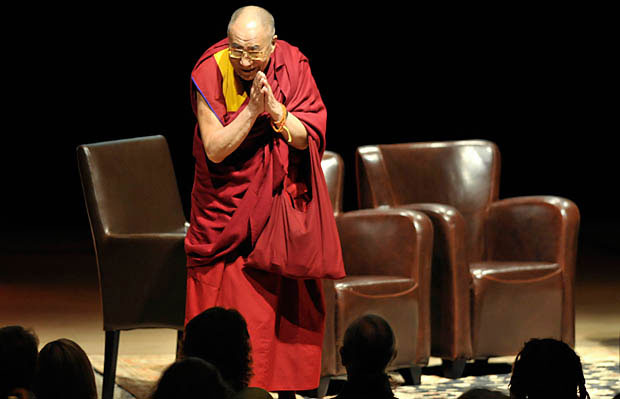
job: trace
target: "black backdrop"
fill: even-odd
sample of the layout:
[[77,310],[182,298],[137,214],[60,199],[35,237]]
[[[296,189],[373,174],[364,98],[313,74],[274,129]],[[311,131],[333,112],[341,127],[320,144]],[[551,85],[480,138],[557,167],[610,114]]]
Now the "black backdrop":
[[[355,148],[362,144],[478,138],[497,142],[502,154],[501,197],[540,194],[560,195],[576,201],[582,213],[582,235],[607,247],[618,248],[618,216],[611,210],[613,186],[617,185],[614,136],[618,134],[618,125],[612,118],[614,108],[606,94],[618,96],[612,80],[612,50],[605,10],[505,6],[498,8],[403,7],[395,2],[335,9],[336,2],[261,2],[275,15],[278,36],[299,47],[306,54],[328,110],[327,149],[340,153],[346,161],[345,210],[356,209],[353,162]],[[189,102],[189,75],[194,62],[209,45],[224,37],[229,16],[243,2],[227,1],[220,5],[164,6],[92,6],[81,8],[18,9],[6,11],[5,18],[15,23],[8,28],[4,62],[4,138],[2,163],[5,210],[1,231],[23,234],[67,230],[88,234],[88,225],[76,164],[75,147],[83,143],[159,134],[168,139],[187,216],[193,171],[191,144],[194,121]]]

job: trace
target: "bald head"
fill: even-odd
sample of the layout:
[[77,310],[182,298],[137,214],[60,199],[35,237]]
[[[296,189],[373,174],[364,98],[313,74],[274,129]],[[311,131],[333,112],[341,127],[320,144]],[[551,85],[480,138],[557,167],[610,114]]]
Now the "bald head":
[[236,75],[241,79],[245,81],[252,81],[256,76],[259,71],[265,71],[269,63],[270,57],[275,49],[277,38],[275,34],[274,22],[273,18],[269,12],[262,8],[254,6],[248,6],[239,9],[233,13],[228,26],[228,40],[231,51],[230,55],[230,59]]
[[392,359],[395,353],[395,338],[392,329],[384,319],[379,316],[370,314],[361,317],[350,324],[345,333],[343,345],[341,352],[342,360],[349,373],[353,372],[357,374],[367,374],[382,373]]
[[246,6],[236,10],[232,15],[228,27],[228,35],[230,36],[232,30],[262,30],[266,36],[270,38],[275,35],[275,24],[273,16],[265,9],[257,6]]

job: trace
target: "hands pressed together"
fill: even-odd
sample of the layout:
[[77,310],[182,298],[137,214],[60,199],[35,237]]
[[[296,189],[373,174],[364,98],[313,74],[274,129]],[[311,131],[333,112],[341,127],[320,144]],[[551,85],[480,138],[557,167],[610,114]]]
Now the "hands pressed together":
[[259,71],[254,78],[250,93],[250,100],[248,106],[253,114],[257,116],[264,112],[269,113],[272,120],[277,121],[281,120],[283,116],[283,108],[280,102],[275,99],[274,95],[265,75],[263,72]]
[[250,90],[250,100],[247,108],[253,121],[259,115],[264,112],[269,113],[271,120],[271,125],[274,131],[280,134],[292,147],[302,150],[308,148],[308,135],[305,126],[292,113],[288,112],[285,106],[276,99],[264,73],[259,71],[252,82],[252,86]]

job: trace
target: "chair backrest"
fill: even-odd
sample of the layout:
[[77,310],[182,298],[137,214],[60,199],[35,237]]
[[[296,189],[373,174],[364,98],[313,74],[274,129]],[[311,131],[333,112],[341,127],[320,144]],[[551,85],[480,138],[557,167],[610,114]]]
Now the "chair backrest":
[[329,151],[325,151],[321,164],[322,169],[324,174],[334,213],[334,215],[340,214],[343,209],[343,196],[344,174],[344,164],[340,155],[334,152]]
[[103,142],[78,146],[78,161],[88,213],[95,238],[100,239],[105,233],[117,233],[121,234],[134,233],[167,232],[178,231],[184,228],[185,219],[173,166],[167,142],[163,136],[152,136],[140,138]]
[[479,260],[481,256],[481,236],[484,216],[492,202],[497,200],[499,191],[500,155],[497,146],[492,142],[480,140],[376,145],[359,147],[356,154],[356,167],[358,187],[358,200],[360,208],[369,208],[385,205],[394,207],[415,203],[437,203],[449,205],[457,209],[464,217],[467,228],[468,252],[471,260]]

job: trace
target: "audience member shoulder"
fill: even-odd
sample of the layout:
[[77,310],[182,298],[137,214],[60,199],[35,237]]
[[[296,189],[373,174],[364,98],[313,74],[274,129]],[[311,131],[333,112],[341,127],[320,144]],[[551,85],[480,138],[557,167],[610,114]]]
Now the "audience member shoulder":
[[236,394],[232,399],[273,399],[273,396],[267,391],[261,388],[255,387],[247,387]]

